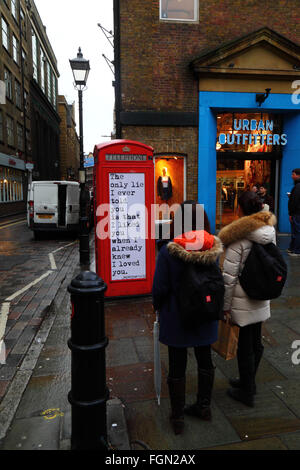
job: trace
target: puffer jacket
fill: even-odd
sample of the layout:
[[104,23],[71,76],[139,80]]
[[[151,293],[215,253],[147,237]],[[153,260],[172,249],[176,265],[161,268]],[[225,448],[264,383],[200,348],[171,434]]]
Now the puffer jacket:
[[270,300],[257,300],[249,298],[239,283],[239,275],[242,271],[246,260],[250,252],[253,242],[259,243],[263,245],[272,242],[276,244],[276,234],[275,230],[276,218],[271,212],[262,211],[249,216],[245,216],[233,222],[221,230],[218,235],[225,247],[225,256],[223,266],[223,271],[225,286],[224,310],[230,310],[233,323],[242,327],[251,324],[267,320],[270,316]]
[[195,240],[195,247],[191,241],[187,249],[175,241],[170,242],[162,246],[157,259],[152,291],[153,305],[155,309],[159,311],[160,327],[160,342],[168,346],[183,347],[191,347],[209,345],[215,342],[218,337],[218,322],[214,321],[200,325],[199,327],[192,330],[187,330],[183,329],[177,299],[177,294],[180,287],[181,277],[186,263],[192,263],[209,264],[216,263],[219,257],[223,252],[223,247],[218,237],[214,237],[213,246],[209,249],[197,249],[197,237]]

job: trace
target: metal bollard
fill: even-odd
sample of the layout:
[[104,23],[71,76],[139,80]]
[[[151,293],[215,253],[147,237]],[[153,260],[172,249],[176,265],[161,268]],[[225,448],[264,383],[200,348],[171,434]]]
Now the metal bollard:
[[110,396],[106,383],[105,349],[109,343],[105,333],[104,304],[104,293],[107,287],[103,280],[95,273],[88,271],[83,271],[74,279],[68,287],[68,291],[71,295],[72,310],[71,321],[71,337],[67,344],[72,352],[71,367],[71,390],[68,395],[68,399],[72,407],[72,421],[71,450],[107,450],[107,435],[106,402]]

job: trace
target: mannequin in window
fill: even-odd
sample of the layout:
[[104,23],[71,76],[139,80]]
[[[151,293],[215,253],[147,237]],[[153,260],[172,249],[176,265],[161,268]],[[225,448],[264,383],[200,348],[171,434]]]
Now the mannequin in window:
[[163,175],[158,178],[157,189],[158,194],[161,199],[165,201],[169,200],[172,196],[173,192],[172,191],[172,184],[171,179],[168,175],[166,166],[162,170],[162,174]]

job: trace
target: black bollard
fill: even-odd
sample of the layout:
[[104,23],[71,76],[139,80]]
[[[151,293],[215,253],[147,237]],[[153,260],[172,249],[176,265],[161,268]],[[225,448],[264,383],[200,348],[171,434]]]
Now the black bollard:
[[71,381],[71,390],[68,395],[68,399],[72,407],[72,425],[71,450],[107,450],[107,435],[106,402],[110,396],[106,383],[105,349],[109,343],[105,333],[104,302],[104,293],[107,287],[103,280],[95,273],[88,271],[83,271],[69,284],[68,291],[71,295],[72,310],[71,321],[71,337],[67,344],[72,352]]

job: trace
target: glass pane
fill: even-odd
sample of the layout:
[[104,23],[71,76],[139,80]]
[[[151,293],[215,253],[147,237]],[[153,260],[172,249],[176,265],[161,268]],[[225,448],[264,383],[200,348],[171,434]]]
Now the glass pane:
[[237,204],[239,196],[246,190],[251,190],[255,184],[264,184],[270,196],[274,199],[274,194],[270,193],[271,185],[271,160],[235,160],[226,159],[217,161],[217,175],[216,198],[216,225],[218,230],[238,218],[237,209]]
[[197,10],[198,0],[161,0],[161,13],[160,15],[161,19],[169,19],[193,21],[197,20],[197,13],[196,15]]
[[285,134],[281,134],[281,124],[278,116],[266,113],[222,113],[217,116],[217,137],[216,148],[218,152],[266,152],[279,151],[281,146],[287,143]]

